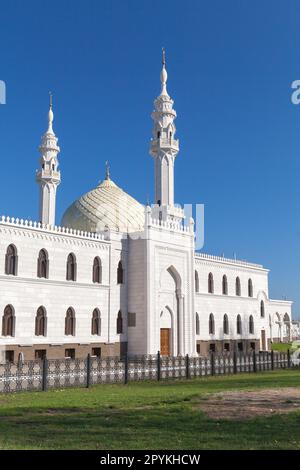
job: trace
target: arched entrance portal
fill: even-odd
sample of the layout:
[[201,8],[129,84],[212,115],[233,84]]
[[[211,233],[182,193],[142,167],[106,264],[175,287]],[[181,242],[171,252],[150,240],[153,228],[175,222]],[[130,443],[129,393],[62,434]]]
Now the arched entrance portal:
[[171,310],[166,306],[161,312],[160,317],[160,351],[161,355],[165,356],[169,356],[173,355],[173,330],[172,326],[173,322]]
[[184,354],[184,296],[181,289],[182,284],[180,275],[173,265],[169,267],[164,269],[163,268],[160,278],[159,302],[158,306],[159,324],[159,329],[157,332],[160,336],[160,351],[162,355],[171,355],[175,356]]

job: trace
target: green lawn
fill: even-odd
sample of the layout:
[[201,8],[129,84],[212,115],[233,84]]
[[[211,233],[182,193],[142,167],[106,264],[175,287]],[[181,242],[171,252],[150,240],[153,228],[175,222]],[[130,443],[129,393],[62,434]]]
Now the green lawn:
[[289,414],[255,418],[246,421],[236,420],[213,421],[206,417],[195,405],[200,398],[212,392],[241,389],[247,390],[276,387],[300,386],[300,371],[292,370],[281,371],[187,380],[153,383],[147,382],[124,385],[108,385],[96,386],[89,389],[69,389],[46,392],[26,392],[0,395],[0,449],[300,449],[300,411]]
[[272,343],[271,347],[272,349],[272,350],[284,353],[287,353],[288,349],[291,351],[292,351],[292,343]]

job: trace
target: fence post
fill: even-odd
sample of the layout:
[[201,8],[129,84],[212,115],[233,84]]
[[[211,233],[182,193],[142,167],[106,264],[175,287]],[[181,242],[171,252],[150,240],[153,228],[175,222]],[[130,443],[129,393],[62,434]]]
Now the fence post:
[[186,354],[186,379],[189,379],[189,356],[190,355]]
[[215,359],[214,354],[215,353],[211,352],[211,376],[214,376],[215,374]]
[[233,373],[236,374],[237,374],[237,355],[236,350],[234,350],[233,355]]
[[125,355],[124,370],[124,384],[126,385],[128,382],[128,356],[127,351]]
[[274,352],[275,351],[271,350],[271,370],[274,370]]
[[253,352],[253,372],[256,373],[257,371],[256,355],[255,349]]
[[89,388],[90,386],[90,379],[91,363],[91,357],[89,353],[87,356],[87,369],[86,384],[86,388]]
[[287,352],[287,365],[289,369],[291,366],[291,360],[290,353],[290,349],[288,349]]
[[160,351],[158,351],[157,354],[157,380],[160,381],[161,377],[161,364],[160,355]]
[[47,384],[48,366],[48,361],[46,355],[43,359],[42,372],[42,391],[47,391]]

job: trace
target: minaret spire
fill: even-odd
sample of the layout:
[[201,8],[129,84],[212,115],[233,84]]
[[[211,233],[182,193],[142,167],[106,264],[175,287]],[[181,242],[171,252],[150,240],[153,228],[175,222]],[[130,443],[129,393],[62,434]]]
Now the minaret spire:
[[110,180],[110,170],[109,163],[110,162],[106,161],[106,176],[105,180],[108,180],[106,181]]
[[161,71],[160,78],[162,86],[161,91],[161,95],[165,95],[168,96],[166,85],[167,79],[168,77],[166,69],[166,57],[165,48],[162,48],[162,69]]
[[36,174],[36,180],[40,187],[40,199],[39,220],[44,224],[55,225],[55,217],[56,195],[57,186],[60,184],[61,178],[58,168],[59,163],[57,157],[60,149],[57,143],[58,140],[53,130],[53,123],[54,119],[52,98],[52,94],[50,91],[49,94],[48,128],[41,140],[41,144],[39,148],[40,156],[40,163],[41,167]]
[[52,109],[52,92],[49,92],[49,104],[48,121],[48,128],[47,133],[50,133],[54,135],[52,124],[53,124],[54,116]]
[[173,108],[173,101],[167,93],[166,85],[168,76],[166,69],[166,57],[165,50],[163,47],[162,52],[162,69],[160,74],[161,88],[161,92],[154,102],[154,110],[151,115],[154,122],[153,131],[153,137],[150,146],[150,153],[153,157],[155,162],[155,201],[158,206],[163,206],[167,209],[174,206],[174,164],[176,156],[179,151],[179,141],[174,138],[176,130],[174,121],[176,118],[176,112]]
[[163,46],[162,51],[162,64],[165,68],[166,62],[166,58],[165,49]]

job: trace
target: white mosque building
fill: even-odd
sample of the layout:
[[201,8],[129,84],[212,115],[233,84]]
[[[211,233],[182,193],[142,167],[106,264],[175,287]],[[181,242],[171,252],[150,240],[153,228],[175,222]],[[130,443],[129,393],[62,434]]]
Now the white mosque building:
[[119,355],[127,352],[131,355],[156,354],[159,350],[162,355],[205,355],[209,352],[268,350],[271,341],[289,340],[291,328],[291,301],[269,299],[268,272],[262,265],[195,252],[194,219],[185,220],[184,210],[174,203],[174,165],[179,149],[175,124],[176,112],[167,90],[167,73],[164,57],[161,75],[161,92],[154,102],[152,117],[154,123],[150,148],[155,170],[155,205],[145,207],[126,193],[111,180],[108,168],[105,181],[78,199],[65,211],[60,226],[55,225],[56,190],[61,181],[58,160],[59,149],[53,127],[52,102],[48,116],[48,128],[42,139],[40,147],[40,168],[35,176],[40,188],[40,208],[39,223],[7,216],[0,219],[0,313],[2,320],[0,335],[0,349],[4,360],[15,361],[20,355],[26,359],[52,358]]

